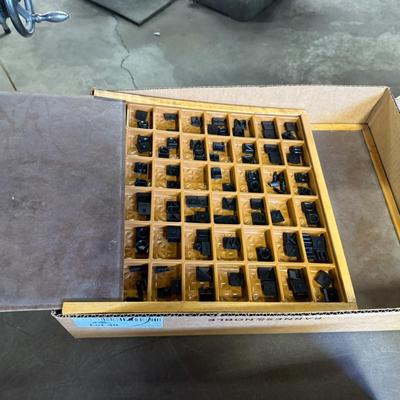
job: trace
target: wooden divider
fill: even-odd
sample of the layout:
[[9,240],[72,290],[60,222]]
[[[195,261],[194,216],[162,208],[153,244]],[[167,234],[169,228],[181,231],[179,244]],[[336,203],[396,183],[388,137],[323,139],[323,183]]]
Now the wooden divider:
[[[308,120],[304,112],[266,114],[256,113],[251,107],[234,109],[227,112],[215,104],[199,103],[197,109],[179,108],[174,101],[169,108],[167,101],[149,103],[148,99],[144,103],[127,103],[126,150],[124,296],[126,300],[138,300],[138,281],[148,281],[143,299],[152,311],[156,300],[162,311],[165,300],[185,302],[185,310],[198,310],[198,288],[214,287],[214,301],[228,303],[242,311],[252,311],[256,302],[258,312],[262,301],[270,312],[276,304],[293,304],[293,310],[315,310],[324,300],[320,285],[314,280],[320,270],[329,272],[341,301],[329,304],[329,309],[352,309],[356,307],[353,289]],[[324,235],[330,262],[318,263],[308,261],[302,234]],[[194,223],[186,222],[186,217],[193,214],[193,209],[186,207],[186,196],[207,196],[210,222]],[[303,269],[310,295],[306,301],[296,301],[288,284],[288,268]],[[266,299],[256,269],[260,267],[273,267],[279,294],[278,299]],[[197,229],[210,229],[212,256],[208,259],[192,248]],[[135,231],[136,227],[148,227],[150,232],[148,257],[135,252]],[[297,262],[286,255],[283,248],[283,236],[285,232],[296,234],[301,257]],[[263,200],[267,223],[263,225],[253,225],[250,204],[251,198]],[[301,206],[304,201],[315,203],[321,222],[319,227],[309,227]],[[145,217],[137,212],[136,193],[151,193],[150,217]],[[227,137],[207,133],[207,126],[214,117],[226,119]],[[287,194],[278,194],[268,185],[275,171],[284,173],[287,189]],[[165,202],[172,200],[180,202],[180,221],[166,222]],[[166,298],[158,298],[157,290],[167,286],[172,280],[181,280],[181,292]],[[246,171],[258,171],[260,180],[261,193],[249,193],[246,181]],[[195,268],[200,266],[211,267],[213,272],[213,282],[200,282],[196,280]],[[166,146],[167,138],[179,139],[179,149],[170,153],[168,158],[159,158],[159,149]],[[181,243],[168,243],[164,233],[167,226],[181,227]],[[277,145],[283,164],[272,165],[263,145]],[[255,164],[242,163],[242,144],[252,144],[255,149]],[[204,144],[205,160],[194,160],[190,140],[201,140]],[[274,139],[263,138],[261,121],[273,121],[278,136]],[[301,165],[288,163],[288,155],[291,146],[300,146],[303,150]],[[297,140],[286,140],[283,136],[286,121],[298,124]],[[243,271],[245,283],[243,287],[229,285],[227,273]],[[223,249],[222,239],[228,236],[240,238],[240,251]],[[137,141],[139,136],[152,137],[151,152],[138,152]],[[273,261],[257,261],[256,250],[258,246],[271,248]],[[134,114],[138,111],[148,111],[148,129],[140,129]],[[215,214],[235,215],[237,219],[233,224],[219,224],[214,221]],[[247,120],[243,137],[233,136],[234,120]],[[222,198],[236,199],[236,211],[228,211],[222,208]],[[271,210],[280,210],[285,219],[282,223],[274,225],[271,220]],[[310,183],[297,183],[293,175],[298,172],[309,173]],[[166,175],[166,169],[170,164],[179,167],[180,175],[177,179]],[[135,162],[147,164],[148,174],[134,173]],[[225,152],[217,152],[212,150],[213,142],[224,142]],[[212,168],[221,168],[222,180],[211,178]],[[313,191],[312,195],[299,195],[299,186],[309,187]],[[202,127],[192,126],[191,116],[202,117]],[[178,114],[178,121],[166,121],[164,113]],[[222,191],[222,183],[233,183],[234,191]],[[179,187],[166,188],[169,180],[179,182]],[[147,186],[134,186],[136,179],[147,181]],[[219,161],[210,161],[213,153],[221,154]],[[204,302],[200,308],[207,309]]]

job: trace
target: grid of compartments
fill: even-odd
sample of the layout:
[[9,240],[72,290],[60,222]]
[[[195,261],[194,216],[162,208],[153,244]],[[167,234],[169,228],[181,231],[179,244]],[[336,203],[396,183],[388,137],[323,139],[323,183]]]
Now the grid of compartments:
[[127,110],[126,151],[124,301],[290,302],[297,303],[320,302],[345,302],[346,298],[321,202],[301,116],[280,116],[225,113],[128,104]]

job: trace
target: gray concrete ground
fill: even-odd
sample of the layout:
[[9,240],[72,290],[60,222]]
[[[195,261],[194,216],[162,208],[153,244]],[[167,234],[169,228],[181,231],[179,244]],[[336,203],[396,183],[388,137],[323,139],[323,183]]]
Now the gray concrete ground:
[[[399,66],[400,62],[400,34],[399,30],[400,10],[397,0],[365,0],[361,1],[341,0],[279,0],[252,22],[240,23],[186,0],[179,0],[140,28],[85,0],[43,0],[36,3],[38,10],[57,8],[68,10],[71,15],[70,21],[59,26],[41,25],[33,38],[26,40],[14,34],[0,40],[0,58],[9,70],[18,89],[22,91],[68,94],[87,93],[91,87],[127,89],[134,87],[144,88],[181,86],[218,85],[315,83],[332,84],[384,84],[390,86],[396,94],[400,94]],[[152,35],[157,31],[161,36]]]
[[[0,39],[0,60],[7,68],[19,91],[67,94],[86,94],[91,87],[121,89],[178,86],[302,83],[345,84],[384,84],[390,86],[396,95],[400,94],[400,9],[396,0],[365,0],[357,2],[349,0],[281,0],[250,23],[239,23],[184,0],[180,0],[140,28],[84,0],[44,0],[36,3],[39,11],[55,8],[65,9],[71,13],[71,21],[59,26],[41,25],[33,38],[26,40],[16,34]],[[0,399],[66,399],[207,398],[292,399],[393,399],[399,397],[400,334],[396,332],[336,334],[125,339],[75,341],[45,312],[0,314]],[[0,69],[0,87],[4,90],[12,89]],[[161,36],[152,35],[157,30]]]

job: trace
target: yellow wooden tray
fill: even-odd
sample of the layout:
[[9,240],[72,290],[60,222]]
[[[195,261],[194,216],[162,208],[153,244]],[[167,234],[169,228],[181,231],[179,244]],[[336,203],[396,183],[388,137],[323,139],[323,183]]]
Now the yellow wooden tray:
[[[299,311],[333,309],[352,309],[356,307],[354,293],[310,127],[305,112],[298,110],[270,109],[163,99],[144,96],[134,96],[133,101],[127,104],[126,130],[124,299],[128,301],[144,300],[130,306],[141,311],[170,310],[201,311],[228,310],[246,311],[276,310]],[[303,239],[304,234],[325,237],[330,261],[321,263],[309,261]],[[288,269],[301,269],[307,282],[309,294],[308,299],[299,301],[295,299],[288,280]],[[188,207],[185,199],[189,196],[199,196],[208,198],[210,220],[206,223],[185,222],[195,213],[206,209]],[[260,267],[273,268],[279,295],[275,299],[265,295],[257,272]],[[314,280],[320,271],[328,272],[339,295],[339,302],[325,302],[320,285]],[[210,231],[212,256],[207,258],[193,248],[198,229],[206,229]],[[267,223],[263,225],[252,225],[250,199],[261,199],[264,204]],[[305,201],[314,203],[321,219],[318,227],[309,227],[300,204]],[[285,255],[283,233],[295,233],[300,254],[298,259]],[[136,252],[136,233],[139,226],[148,229],[149,251],[143,255]],[[149,193],[151,197],[150,215],[145,216],[137,211],[137,193]],[[287,188],[287,194],[277,194],[270,185],[274,172],[283,172]],[[257,171],[260,178],[261,193],[250,193],[246,179],[246,171]],[[179,222],[167,221],[166,206],[167,200],[180,203]],[[227,136],[207,133],[213,118],[224,119]],[[281,165],[273,165],[264,149],[265,145],[278,146],[282,161]],[[166,226],[180,227],[181,242],[169,243],[166,236]],[[223,237],[239,237],[241,246],[239,251],[223,249]],[[277,136],[273,139],[264,139],[261,121],[271,121],[274,125]],[[197,281],[196,267],[210,267],[212,272],[212,282]],[[287,159],[292,145],[302,147],[301,164],[292,164]],[[168,158],[159,157],[160,148],[166,147],[168,137],[179,141],[179,149],[170,149]],[[256,247],[268,247],[274,256],[272,261],[262,262],[257,259]],[[255,149],[254,164],[243,163],[243,144],[249,144]],[[194,140],[201,141],[204,148],[204,160],[196,160],[190,142]],[[297,128],[296,140],[284,140],[285,123],[295,123]],[[212,287],[214,295],[212,302],[199,302],[199,289]],[[243,272],[244,286],[229,286],[229,273]],[[237,224],[219,224],[214,221],[214,215],[236,215]],[[139,152],[138,145],[141,136],[151,138],[151,148],[146,152]],[[233,136],[235,120],[246,121],[243,137]],[[222,209],[223,198],[234,199],[237,206],[235,211]],[[280,210],[285,219],[282,223],[273,224],[271,218],[272,210]],[[139,128],[136,111],[145,111],[147,128]],[[295,176],[297,172],[308,173],[310,183],[296,183]],[[170,294],[162,289],[170,287],[172,281],[180,281],[181,289]],[[180,172],[179,177],[167,176],[167,166],[177,166]],[[147,173],[135,173],[135,166],[137,162],[146,164]],[[298,194],[299,186],[309,187],[314,194],[306,196]],[[213,168],[219,168],[223,179],[212,179],[211,172]],[[224,143],[224,152],[213,151],[213,143]],[[201,127],[191,125],[191,117],[199,117],[202,121]],[[223,183],[232,183],[235,191],[223,191]],[[178,188],[166,188],[169,180],[178,182]],[[165,114],[176,114],[176,120],[165,120]],[[219,162],[211,161],[210,154],[219,154]],[[137,179],[147,181],[147,186],[136,186]]]

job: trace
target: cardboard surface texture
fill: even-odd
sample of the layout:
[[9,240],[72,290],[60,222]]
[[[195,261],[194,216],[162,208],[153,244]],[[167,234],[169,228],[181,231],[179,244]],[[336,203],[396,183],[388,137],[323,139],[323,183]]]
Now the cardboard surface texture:
[[[322,332],[335,332],[400,330],[400,309],[389,310],[381,309],[373,312],[369,311],[348,312],[288,314],[195,314],[155,314],[151,316],[138,314],[96,315],[69,317],[61,317],[53,312],[53,316],[76,338],[117,337],[143,336],[182,335],[231,334],[299,333]],[[150,320],[156,318],[156,323]]]
[[119,245],[122,215],[121,204],[121,191],[123,176],[121,171],[122,153],[122,129],[124,116],[122,103],[87,97],[40,96],[16,93],[0,93],[0,191],[0,310],[45,309],[60,307],[64,299],[119,299],[121,288],[120,249]]
[[[400,144],[400,114],[387,87],[303,86],[154,89],[134,93],[178,99],[289,109],[305,109],[314,127],[314,137],[360,310],[295,313],[229,313],[223,310],[194,314],[153,312],[145,314],[138,303],[117,302],[122,297],[121,245],[120,241],[122,216],[121,193],[123,184],[122,145],[124,121],[121,101],[128,99],[131,92],[110,92],[96,91],[95,95],[114,99],[109,101],[86,97],[65,99],[52,97],[15,94],[0,94],[0,123],[5,141],[16,154],[14,168],[6,167],[9,158],[6,151],[1,158],[5,166],[0,176],[8,194],[18,200],[27,198],[12,212],[13,201],[3,202],[4,213],[1,225],[4,229],[0,270],[6,279],[1,281],[0,310],[55,308],[64,300],[72,299],[64,305],[64,311],[53,312],[54,317],[75,337],[107,337],[149,335],[354,331],[400,329],[400,246],[395,227],[400,227],[398,208],[400,204],[400,157],[396,154]],[[41,171],[34,171],[34,158],[53,166],[45,183]],[[77,227],[67,237],[63,228],[68,220]],[[373,165],[382,165],[378,179]],[[106,303],[90,303],[97,299],[111,299]],[[10,109],[26,110],[17,114]],[[38,241],[29,243],[31,237],[36,237]],[[106,163],[99,155],[107,155]],[[100,182],[108,182],[101,190]],[[16,180],[22,176],[27,178],[23,181]],[[33,148],[37,157],[31,157]],[[71,246],[82,242],[81,247]],[[69,250],[62,253],[63,246]]]

